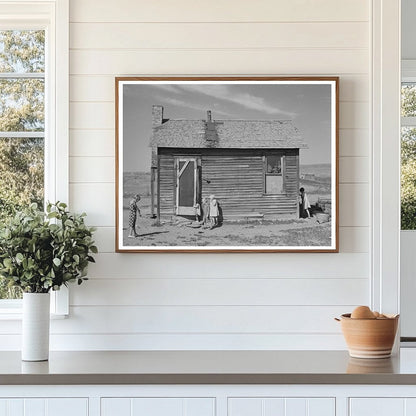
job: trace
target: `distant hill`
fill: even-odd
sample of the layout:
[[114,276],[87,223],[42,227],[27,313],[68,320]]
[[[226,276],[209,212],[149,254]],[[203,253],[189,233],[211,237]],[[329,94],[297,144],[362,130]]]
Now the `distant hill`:
[[300,172],[301,176],[304,175],[311,174],[309,175],[314,175],[320,178],[330,178],[331,176],[331,164],[312,164],[308,165],[300,165]]
[[150,195],[150,172],[123,172],[124,197],[129,198],[136,194],[140,194],[142,197]]

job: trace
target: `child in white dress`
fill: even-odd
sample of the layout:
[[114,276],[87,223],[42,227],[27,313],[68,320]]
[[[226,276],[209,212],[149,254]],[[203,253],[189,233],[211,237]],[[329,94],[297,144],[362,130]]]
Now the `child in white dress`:
[[196,222],[200,222],[199,221],[201,214],[201,207],[199,203],[197,201],[194,206],[195,214],[195,218]]
[[202,200],[202,212],[203,218],[202,223],[204,227],[204,228],[208,226],[210,211],[210,202],[208,198],[204,197]]
[[211,223],[211,229],[218,225],[218,219],[219,213],[218,202],[214,195],[210,195],[210,214],[209,212]]

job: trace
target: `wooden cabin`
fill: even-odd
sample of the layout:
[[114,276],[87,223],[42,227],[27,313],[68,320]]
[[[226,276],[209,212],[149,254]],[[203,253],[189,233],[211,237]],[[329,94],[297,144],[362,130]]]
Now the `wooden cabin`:
[[202,199],[214,194],[219,202],[224,220],[247,218],[281,218],[298,217],[299,164],[299,150],[307,147],[297,129],[291,120],[213,120],[208,110],[206,120],[165,119],[162,106],[153,106],[152,133],[151,141],[152,153],[152,204],[157,210],[157,217],[164,219],[176,216],[195,216],[195,203],[201,203]]

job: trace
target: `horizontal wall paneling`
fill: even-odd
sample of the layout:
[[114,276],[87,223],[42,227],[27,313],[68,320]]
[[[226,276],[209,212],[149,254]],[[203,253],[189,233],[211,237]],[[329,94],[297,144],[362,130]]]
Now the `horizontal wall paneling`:
[[367,22],[359,22],[291,23],[187,23],[158,23],[150,24],[124,23],[72,23],[70,29],[73,33],[70,45],[71,49],[193,49],[202,49],[291,48],[301,47],[316,48],[368,48],[367,26]]
[[[326,278],[320,279],[307,278],[303,279],[263,279],[259,278],[249,279],[230,279],[224,278],[198,279],[143,278],[139,276],[134,279],[123,279],[119,277],[118,285],[115,287],[112,280],[92,278],[81,287],[74,287],[71,298],[71,305],[102,305],[150,306],[181,305],[229,305],[288,305],[353,305],[366,302],[368,285],[367,279],[330,279]],[[310,292],[316,292],[314,296],[310,296]]]
[[293,22],[306,21],[369,21],[370,9],[368,3],[363,4],[363,0],[319,0],[309,1],[301,0],[283,1],[276,5],[276,0],[263,0],[254,7],[250,0],[237,1],[238,7],[233,1],[225,3],[221,0],[217,0],[204,4],[198,4],[198,8],[193,0],[180,0],[173,3],[169,3],[162,7],[157,3],[140,0],[133,3],[129,0],[121,0],[116,4],[110,0],[71,0],[70,5],[70,22],[79,22],[168,22],[252,22],[256,21],[260,22],[281,21]]
[[[70,205],[73,210],[87,213],[87,223],[98,227],[95,237],[100,253],[95,256],[98,263],[90,265],[90,280],[70,292],[70,318],[52,322],[51,346],[56,349],[264,349],[346,348],[339,326],[332,318],[351,311],[356,305],[369,303],[370,247],[370,192],[371,188],[370,89],[371,2],[360,0],[264,0],[254,3],[248,0],[224,2],[216,0],[196,6],[192,0],[182,0],[161,6],[159,2],[120,0],[70,0]],[[340,76],[339,195],[340,254],[301,254],[297,253],[251,254],[114,254],[115,203],[114,160],[115,152],[114,77],[130,75],[263,75]],[[4,340],[19,349],[19,323],[6,323],[0,330],[0,349],[5,349]]]
[[315,74],[320,75],[329,73],[344,74],[367,74],[368,66],[368,51],[364,49],[311,49],[307,48],[258,50],[254,48],[245,50],[234,49],[224,50],[126,50],[70,50],[70,74],[85,75],[144,75],[171,74],[184,75],[188,74],[201,75],[243,75],[252,74],[308,75]]

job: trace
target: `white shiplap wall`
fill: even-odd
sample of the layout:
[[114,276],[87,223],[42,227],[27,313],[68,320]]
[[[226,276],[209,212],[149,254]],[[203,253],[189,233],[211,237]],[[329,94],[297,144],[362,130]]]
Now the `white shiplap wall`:
[[[227,349],[232,348],[263,349],[344,348],[344,342],[333,317],[351,310],[356,305],[369,303],[370,149],[369,112],[371,8],[369,0],[245,0],[197,2],[189,0],[155,2],[140,0],[70,0],[70,205],[73,210],[88,212],[88,222],[98,227],[97,238],[100,251],[96,265],[90,269],[90,280],[70,293],[70,319],[52,322],[52,349],[185,349],[192,348]],[[168,75],[338,75],[340,81],[340,254],[114,254],[114,77],[124,75]],[[19,325],[10,325],[9,332],[18,335]]]

